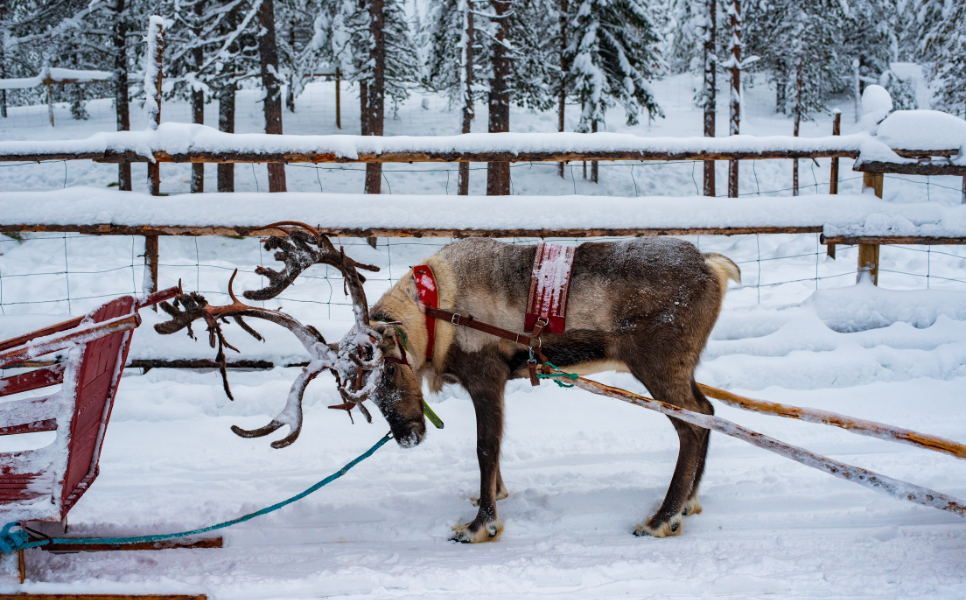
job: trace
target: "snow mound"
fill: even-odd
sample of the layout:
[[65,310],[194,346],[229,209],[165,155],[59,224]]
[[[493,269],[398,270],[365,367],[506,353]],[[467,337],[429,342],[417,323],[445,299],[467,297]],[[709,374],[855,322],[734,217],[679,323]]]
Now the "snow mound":
[[960,149],[966,142],[966,121],[947,113],[931,110],[900,110],[891,114],[879,124],[876,134],[876,138],[893,148],[901,148],[913,150],[937,150]]
[[862,107],[863,115],[861,119],[862,128],[870,133],[876,134],[876,127],[893,109],[893,104],[892,99],[888,91],[880,85],[868,85],[862,95]]

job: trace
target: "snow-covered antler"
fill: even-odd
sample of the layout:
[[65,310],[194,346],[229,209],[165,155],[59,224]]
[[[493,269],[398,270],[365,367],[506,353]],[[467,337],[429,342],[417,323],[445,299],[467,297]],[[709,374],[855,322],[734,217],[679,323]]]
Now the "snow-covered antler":
[[[292,331],[312,357],[290,389],[285,408],[266,426],[253,430],[233,426],[232,431],[242,437],[250,438],[268,435],[287,424],[292,429],[288,436],[271,444],[275,448],[287,447],[299,437],[302,421],[301,403],[307,385],[327,367],[333,371],[345,404],[338,407],[349,411],[357,405],[371,423],[371,417],[361,404],[371,392],[375,377],[370,377],[370,384],[362,388],[363,372],[377,369],[381,364],[377,341],[379,334],[369,327],[368,306],[357,267],[378,272],[378,267],[359,263],[345,256],[343,249],[336,251],[331,242],[314,228],[296,221],[271,224],[265,228],[281,229],[291,225],[298,229],[285,229],[288,239],[274,236],[265,241],[267,249],[279,249],[274,258],[286,264],[285,270],[280,272],[260,267],[255,271],[269,278],[270,285],[261,290],[244,292],[246,298],[257,300],[274,298],[291,284],[303,270],[314,264],[327,264],[339,269],[343,274],[354,305],[356,335],[348,338],[359,340],[350,351],[344,342],[338,353],[328,346],[323,336],[315,329],[280,311],[249,306],[239,301],[232,289],[237,269],[229,281],[228,291],[233,303],[223,306],[212,306],[198,293],[180,294],[172,304],[162,303],[161,308],[171,316],[171,320],[156,325],[155,329],[162,334],[171,334],[186,328],[192,337],[191,323],[201,318],[207,323],[211,348],[218,348],[217,360],[221,372],[226,393],[233,400],[228,383],[224,347],[239,351],[226,341],[221,326],[230,317],[246,332],[259,340],[264,339],[243,319],[254,318],[270,321]],[[348,392],[342,384],[349,385],[348,374],[353,365],[358,366],[354,391]]]

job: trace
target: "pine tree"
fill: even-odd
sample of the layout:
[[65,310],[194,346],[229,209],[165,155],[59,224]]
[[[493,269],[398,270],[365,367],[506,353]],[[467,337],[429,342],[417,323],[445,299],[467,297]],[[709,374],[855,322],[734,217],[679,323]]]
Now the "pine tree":
[[966,37],[963,33],[963,28],[966,21],[966,5],[962,2],[945,2],[940,9],[938,0],[924,0],[919,3],[918,12],[921,30],[920,57],[929,64],[928,73],[938,89],[934,99],[934,107],[955,114],[966,114]]
[[760,67],[772,71],[772,78],[781,88],[786,103],[777,110],[795,116],[797,121],[809,119],[813,114],[828,112],[827,104],[832,95],[848,88],[851,57],[844,52],[844,32],[855,25],[853,14],[838,0],[813,0],[805,3],[789,0],[761,0],[751,5],[745,22],[755,23],[754,51],[761,54]]
[[[419,36],[429,47],[422,83],[427,89],[448,94],[451,103],[462,105],[462,133],[471,133],[471,123],[475,116],[475,102],[482,99],[483,91],[477,82],[485,76],[477,57],[479,42],[476,27],[476,3],[472,0],[447,0],[432,4]],[[469,163],[461,162],[459,168],[458,195],[468,195],[469,175]]]
[[578,131],[590,131],[596,128],[596,123],[604,121],[607,108],[619,104],[624,108],[629,125],[637,124],[642,109],[652,116],[663,116],[648,82],[665,71],[665,64],[658,52],[658,33],[646,5],[640,0],[583,0],[576,12],[569,35],[571,42],[566,54],[574,82],[574,95],[583,105]]

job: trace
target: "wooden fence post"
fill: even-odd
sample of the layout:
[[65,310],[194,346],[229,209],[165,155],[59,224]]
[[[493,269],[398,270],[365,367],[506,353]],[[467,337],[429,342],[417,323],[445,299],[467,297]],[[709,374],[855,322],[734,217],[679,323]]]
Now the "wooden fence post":
[[[591,161],[591,180],[594,184],[598,183],[599,167],[599,161]],[[596,133],[598,130],[598,125],[596,119],[592,121],[592,133]]]
[[[839,161],[838,157],[831,157],[830,185],[829,192],[831,194],[838,194],[839,174]],[[837,108],[833,112],[833,125],[832,136],[840,136],[841,126],[841,113]]]
[[[864,273],[868,273],[871,278],[873,285],[878,285],[878,277],[880,246],[877,244],[859,244],[857,283],[861,280]],[[883,190],[884,174],[880,173],[869,173],[867,172],[863,174],[863,189],[868,188],[872,188],[876,196],[881,199],[883,196]]]
[[[149,21],[147,47],[148,62],[145,74],[144,89],[152,92],[146,94],[146,106],[148,114],[148,125],[151,130],[157,130],[160,124],[162,76],[162,66],[164,26],[163,19],[158,16],[152,16]],[[160,162],[153,160],[147,163],[149,193],[154,196],[160,195]]]
[[[147,95],[148,121],[150,130],[157,130],[160,124],[162,77],[162,68],[164,25],[162,17],[154,16],[149,18],[147,55],[148,59],[145,75],[145,89],[154,92]],[[158,290],[159,266],[159,235],[149,233],[145,238],[145,267],[147,271],[144,280],[144,294],[152,293]],[[155,160],[147,164],[149,193],[153,196],[160,196],[160,162]]]
[[341,70],[337,66],[335,74],[335,81],[336,85],[335,92],[335,101],[336,123],[337,128],[341,130]]
[[[829,194],[834,195],[838,195],[839,173],[839,161],[838,157],[831,157],[830,180]],[[841,126],[841,111],[836,108],[833,112],[833,125],[832,136],[840,136]],[[835,259],[835,244],[828,244],[826,247],[828,257]]]
[[46,83],[47,95],[47,99],[49,118],[50,126],[54,128],[55,124],[54,111],[52,93],[52,87],[49,79]]

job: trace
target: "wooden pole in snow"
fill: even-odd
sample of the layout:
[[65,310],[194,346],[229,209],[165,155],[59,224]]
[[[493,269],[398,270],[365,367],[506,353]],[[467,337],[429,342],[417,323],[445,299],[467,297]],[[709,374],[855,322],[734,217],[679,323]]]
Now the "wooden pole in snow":
[[[830,183],[829,194],[838,194],[839,174],[839,162],[838,157],[833,157],[831,160]],[[833,112],[833,123],[832,136],[840,136],[841,130],[841,112],[836,108]]]
[[[162,80],[162,64],[164,41],[164,22],[161,16],[150,16],[148,30],[147,63],[144,86],[147,98],[148,123],[150,130],[157,130],[160,124]],[[148,294],[158,290],[159,268],[159,238],[157,234],[145,235],[145,270],[143,293]],[[147,163],[149,193],[153,196],[160,196],[160,161],[154,160]]]
[[[567,0],[560,0],[560,13],[559,17],[560,37],[560,59],[561,71],[558,94],[558,132],[565,132],[565,115],[566,91],[566,83],[569,67],[566,63],[565,56],[568,43],[569,12]],[[565,178],[565,161],[558,163],[558,174],[561,178]]]
[[[716,78],[717,60],[715,56],[716,48],[716,26],[717,0],[707,0],[706,11],[705,39],[704,44],[704,92],[705,96],[704,115],[704,137],[715,137],[716,85]],[[703,166],[703,192],[705,196],[712,197],[716,196],[715,167],[715,161],[704,161]]]
[[[205,93],[200,89],[192,89],[193,124],[204,124]],[[204,193],[204,187],[205,167],[204,163],[192,163],[191,193]],[[204,0],[196,0],[193,11],[195,20],[193,30],[193,34],[197,37],[201,37],[202,29],[200,24],[204,14]],[[200,44],[192,52],[195,69],[200,69],[204,61],[204,49]]]
[[[148,116],[148,127],[152,130],[157,130],[160,124],[162,76],[162,67],[164,26],[163,17],[153,16],[149,18],[147,45],[147,64],[145,74],[144,88],[146,93],[146,105]],[[152,195],[156,196],[160,195],[160,164],[157,160],[153,160],[148,163],[148,192]]]
[[[740,131],[741,85],[741,12],[740,0],[732,0],[732,4],[729,10],[732,33],[731,80],[730,119],[730,136],[738,135]],[[739,194],[738,178],[739,174],[739,160],[730,160],[729,165],[728,196],[732,198],[737,198]]]
[[707,396],[721,401],[731,406],[755,412],[833,426],[861,435],[910,445],[951,455],[966,460],[966,445],[942,438],[880,423],[855,418],[817,409],[789,406],[772,402],[750,399],[724,390],[701,384],[697,384],[700,390]]
[[335,100],[336,122],[337,128],[341,130],[341,70],[337,66],[335,76]]
[[[712,430],[737,438],[805,465],[896,498],[935,508],[966,517],[966,505],[962,500],[925,488],[831,459],[756,432],[719,417],[695,412],[580,377],[572,383],[578,387],[592,393],[617,399],[661,413],[673,418],[707,429]],[[544,372],[565,375],[563,371],[550,368],[545,364],[543,368]]]
[[[878,244],[859,244],[857,272],[857,283],[861,281],[863,274],[867,273],[871,278],[873,285],[878,285],[878,274],[880,247]],[[877,197],[881,199],[883,195],[884,174],[865,172],[863,175],[863,190],[867,188],[872,188]]]
[[[475,110],[472,92],[472,88],[474,81],[474,60],[473,47],[475,36],[473,6],[471,0],[466,0],[464,30],[463,34],[464,40],[462,49],[464,66],[463,83],[462,133],[466,134],[471,133],[472,120],[474,116]],[[470,163],[461,161],[458,168],[458,195],[468,195],[469,185],[469,171]]]
[[47,81],[46,85],[47,95],[47,99],[49,118],[49,122],[51,127],[55,126],[54,112],[53,105],[52,90],[51,83]]

